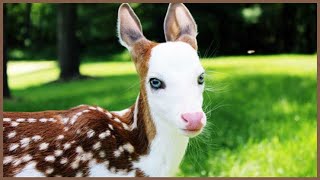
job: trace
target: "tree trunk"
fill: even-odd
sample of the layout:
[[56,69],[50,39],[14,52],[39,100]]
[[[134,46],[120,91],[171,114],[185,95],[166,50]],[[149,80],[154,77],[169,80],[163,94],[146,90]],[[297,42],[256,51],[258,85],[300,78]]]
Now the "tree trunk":
[[4,9],[3,23],[5,28],[4,29],[3,43],[4,47],[3,60],[3,68],[4,66],[3,73],[3,94],[4,98],[10,98],[11,96],[10,90],[8,85],[7,68],[7,63],[8,59],[7,52],[8,48],[6,47],[8,46],[7,37],[6,27],[7,23],[7,12],[5,4],[4,7],[3,11]]
[[60,80],[67,80],[76,79],[80,77],[79,67],[80,65],[80,61],[78,47],[78,42],[75,34],[76,28],[76,22],[77,18],[76,9],[76,4],[67,3],[69,4],[57,4],[57,33],[58,57],[60,68]]
[[25,45],[29,46],[30,44],[25,41],[30,39],[30,35],[31,21],[31,17],[32,3],[28,3],[26,4],[25,19],[25,30],[24,35]]

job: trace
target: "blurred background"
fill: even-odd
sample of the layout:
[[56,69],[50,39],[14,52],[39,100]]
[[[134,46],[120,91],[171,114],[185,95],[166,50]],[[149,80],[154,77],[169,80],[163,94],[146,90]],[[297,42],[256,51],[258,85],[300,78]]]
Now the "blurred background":
[[[316,4],[291,3],[265,4],[252,3],[248,4],[186,4],[198,26],[199,33],[197,37],[200,55],[207,74],[204,108],[208,116],[208,125],[204,133],[191,141],[180,169],[179,176],[316,176],[317,169],[316,108],[316,70],[316,30]],[[18,3],[19,4],[4,4],[4,111],[39,111],[51,109],[67,109],[80,104],[95,104],[111,110],[123,109],[133,104],[139,90],[138,79],[128,53],[118,42],[116,28],[118,4],[72,4]],[[163,23],[168,4],[130,3],[142,23],[144,34],[148,39],[164,43]]]

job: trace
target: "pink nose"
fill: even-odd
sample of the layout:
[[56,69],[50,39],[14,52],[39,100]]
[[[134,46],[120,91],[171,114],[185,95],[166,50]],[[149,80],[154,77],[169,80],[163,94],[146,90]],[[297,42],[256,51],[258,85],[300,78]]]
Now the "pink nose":
[[196,112],[192,113],[183,113],[181,116],[183,120],[187,123],[186,128],[188,130],[199,130],[203,127],[203,123],[201,121],[203,117],[203,113],[201,112]]

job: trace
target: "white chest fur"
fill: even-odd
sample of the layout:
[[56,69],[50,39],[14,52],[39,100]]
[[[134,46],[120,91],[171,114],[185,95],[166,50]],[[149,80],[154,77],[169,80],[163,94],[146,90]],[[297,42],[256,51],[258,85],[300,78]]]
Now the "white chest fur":
[[139,161],[134,163],[134,166],[140,169],[147,175],[153,177],[170,177],[174,176],[177,171],[185,153],[188,143],[189,138],[188,138],[177,133],[172,131],[168,131],[168,127],[164,127],[167,125],[161,124],[163,125],[158,124],[157,133],[153,141],[152,141],[148,155],[142,156]]

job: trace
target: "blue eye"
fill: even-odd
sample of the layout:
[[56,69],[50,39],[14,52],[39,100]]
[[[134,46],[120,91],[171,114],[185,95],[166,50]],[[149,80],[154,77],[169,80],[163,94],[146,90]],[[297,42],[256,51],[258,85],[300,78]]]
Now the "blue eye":
[[202,73],[198,78],[198,84],[202,85],[204,82],[204,73]]
[[150,86],[154,89],[158,89],[162,88],[163,90],[164,86],[164,83],[160,80],[156,78],[152,78],[149,80]]

